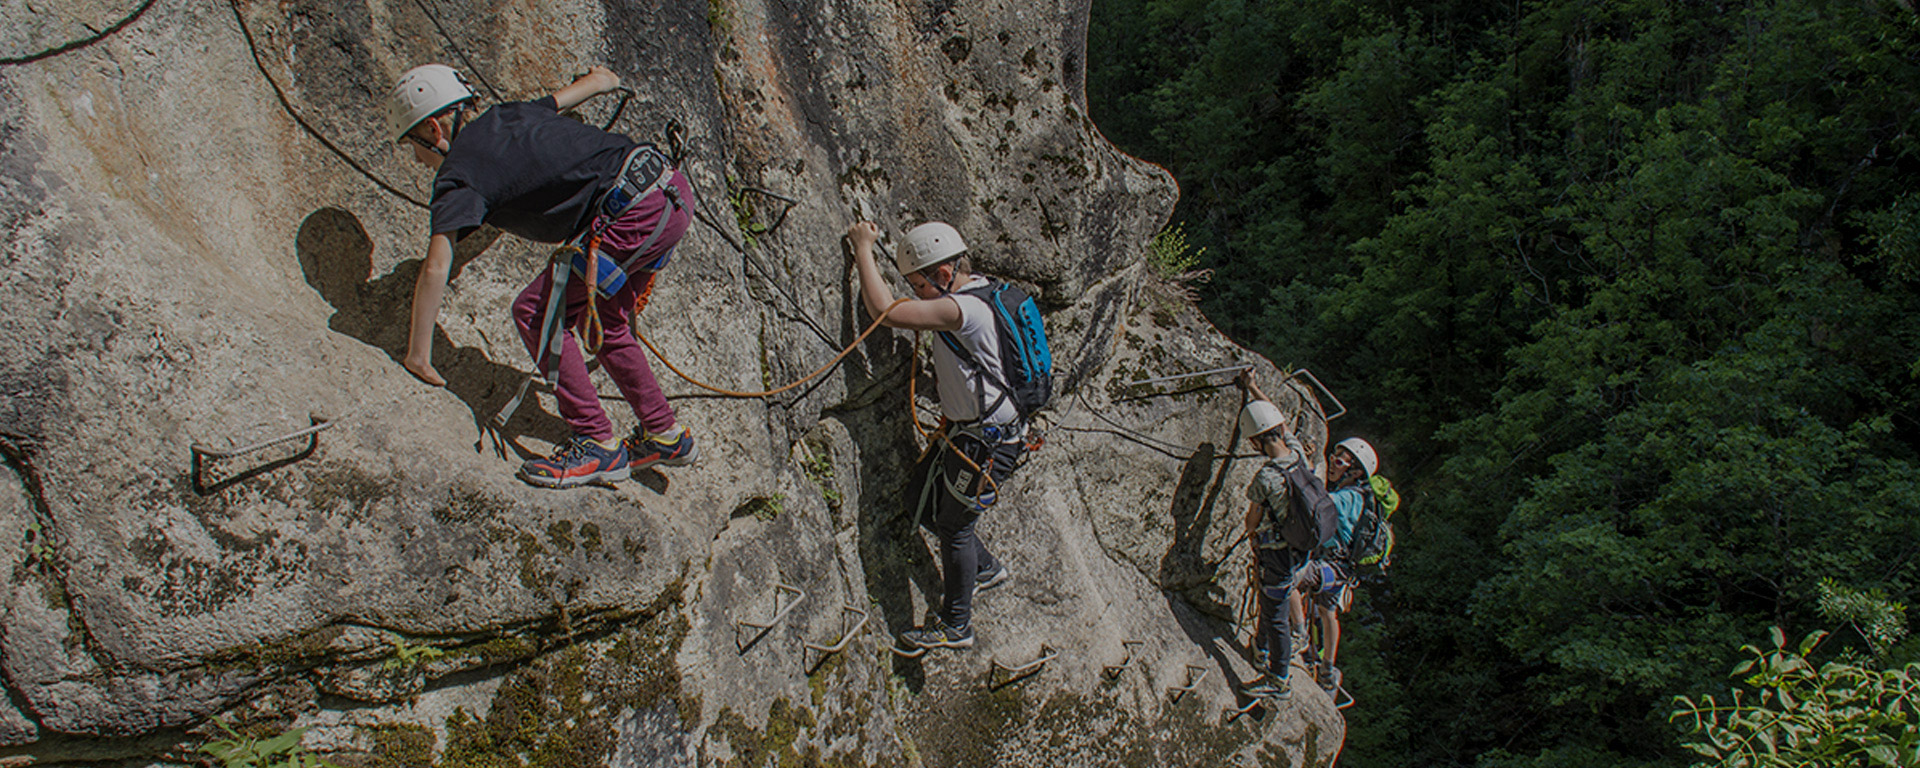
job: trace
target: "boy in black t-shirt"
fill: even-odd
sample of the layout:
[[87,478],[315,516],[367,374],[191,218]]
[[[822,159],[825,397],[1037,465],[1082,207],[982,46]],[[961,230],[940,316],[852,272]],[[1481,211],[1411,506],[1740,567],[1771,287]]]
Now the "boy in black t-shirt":
[[[603,289],[591,303],[585,277],[567,281],[560,332],[566,336],[592,305],[604,339],[595,355],[635,411],[639,424],[625,441],[616,435],[592,384],[579,347],[568,340],[545,366],[557,370],[556,399],[561,415],[575,434],[550,457],[526,462],[518,474],[530,484],[556,488],[626,479],[632,470],[654,464],[683,465],[698,457],[692,437],[675,419],[628,324],[637,299],[642,302],[690,223],[692,192],[684,173],[667,166],[624,212],[608,201],[620,180],[643,161],[668,166],[655,149],[561,116],[559,112],[619,86],[619,77],[599,65],[552,96],[534,101],[505,103],[476,114],[473,93],[455,69],[431,63],[406,72],[395,87],[388,105],[388,127],[396,141],[408,143],[417,162],[436,170],[430,214],[432,236],[414,291],[406,369],[435,387],[446,383],[431,364],[433,334],[450,269],[453,243],[485,223],[535,242],[564,242],[591,228],[596,281]],[[541,329],[554,277],[545,270],[513,302],[514,319],[537,366],[550,351],[540,348]]]

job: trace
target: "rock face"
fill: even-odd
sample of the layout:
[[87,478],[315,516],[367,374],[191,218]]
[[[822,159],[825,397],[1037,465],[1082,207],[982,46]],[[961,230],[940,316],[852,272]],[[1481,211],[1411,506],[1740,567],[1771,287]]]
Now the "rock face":
[[[1250,361],[1322,445],[1326,431],[1313,395],[1227,341],[1149,273],[1144,253],[1176,194],[1167,174],[1117,153],[1084,115],[1085,2],[528,1],[124,2],[72,8],[104,37],[73,46],[57,24],[9,25],[0,77],[0,216],[8,265],[0,324],[0,521],[15,537],[0,644],[0,743],[45,760],[180,760],[217,731],[212,716],[265,733],[306,726],[305,745],[345,764],[782,765],[1330,765],[1345,728],[1329,699],[1305,684],[1282,710],[1229,717],[1248,667],[1231,623],[1240,599],[1246,548],[1232,551],[1254,462],[1234,455],[1240,394],[1216,377],[1142,388],[1134,379]],[[407,304],[425,241],[428,176],[378,135],[380,98],[399,71],[432,60],[467,68],[489,100],[542,96],[596,62],[620,72],[635,94],[616,117],[613,96],[584,104],[581,117],[676,149],[701,193],[702,214],[638,324],[691,377],[738,391],[789,381],[825,362],[868,324],[839,234],[864,215],[896,235],[919,220],[944,219],[965,233],[983,270],[1028,284],[1047,310],[1059,381],[1046,446],[1014,477],[980,531],[1017,580],[979,599],[976,648],[905,660],[887,649],[939,601],[938,557],[908,516],[907,477],[921,444],[910,424],[911,333],[878,332],[821,382],[767,399],[718,398],[655,368],[703,454],[697,466],[643,472],[622,487],[542,492],[512,478],[516,464],[565,436],[544,394],[497,430],[489,422],[531,370],[505,306],[545,261],[546,247],[486,232],[461,244],[435,348],[448,389],[423,386],[402,370]],[[218,456],[324,422],[325,430],[239,456]]]

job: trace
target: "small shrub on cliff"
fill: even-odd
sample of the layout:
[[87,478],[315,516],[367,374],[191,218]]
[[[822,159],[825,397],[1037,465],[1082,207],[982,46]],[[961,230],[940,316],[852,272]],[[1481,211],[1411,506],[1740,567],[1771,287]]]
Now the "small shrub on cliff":
[[208,742],[198,750],[217,758],[225,768],[340,768],[334,764],[307,752],[300,742],[306,729],[294,728],[271,738],[260,739],[242,734],[217,717],[212,721],[229,737]]
[[1195,303],[1198,299],[1196,287],[1211,280],[1212,270],[1197,268],[1206,249],[1193,247],[1188,243],[1182,224],[1173,224],[1160,231],[1149,245],[1146,260],[1151,273],[1152,285],[1164,299]]

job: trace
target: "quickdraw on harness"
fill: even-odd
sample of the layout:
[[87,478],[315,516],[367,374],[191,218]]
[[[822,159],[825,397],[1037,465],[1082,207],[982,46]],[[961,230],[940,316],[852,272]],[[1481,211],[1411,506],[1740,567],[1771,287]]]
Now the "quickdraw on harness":
[[[596,354],[604,342],[604,330],[597,312],[598,299],[615,295],[625,286],[630,268],[642,269],[644,282],[636,291],[634,315],[646,307],[658,272],[672,257],[672,248],[649,264],[635,264],[653,247],[667,227],[672,212],[687,207],[671,181],[675,170],[669,157],[651,144],[642,144],[628,153],[614,187],[603,194],[593,209],[595,215],[585,229],[552,252],[549,263],[551,271],[548,300],[535,353],[537,373],[528,377],[493,421],[496,427],[503,426],[523,401],[531,383],[542,379],[550,386],[557,384],[557,362],[562,353],[565,295],[569,279],[576,271],[588,282],[587,307],[581,318],[582,343],[588,354]],[[601,237],[612,225],[655,191],[663,194],[669,204],[639,247],[625,261],[617,263],[599,249]]]

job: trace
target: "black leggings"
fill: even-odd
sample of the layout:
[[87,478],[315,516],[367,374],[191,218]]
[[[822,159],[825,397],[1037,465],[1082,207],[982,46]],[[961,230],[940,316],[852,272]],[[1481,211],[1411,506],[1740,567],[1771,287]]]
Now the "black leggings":
[[[999,564],[976,535],[975,525],[982,511],[997,501],[997,484],[1005,482],[1012,474],[1025,446],[1019,443],[987,445],[964,435],[952,437],[952,448],[944,441],[917,468],[917,481],[910,488],[914,501],[932,505],[932,515],[923,514],[926,510],[916,509],[916,518],[939,537],[944,585],[940,617],[949,627],[964,628],[971,623],[971,602],[978,573],[995,570]],[[977,465],[994,479],[992,483],[985,482],[973,468]],[[965,451],[972,464],[956,453],[954,449]]]

